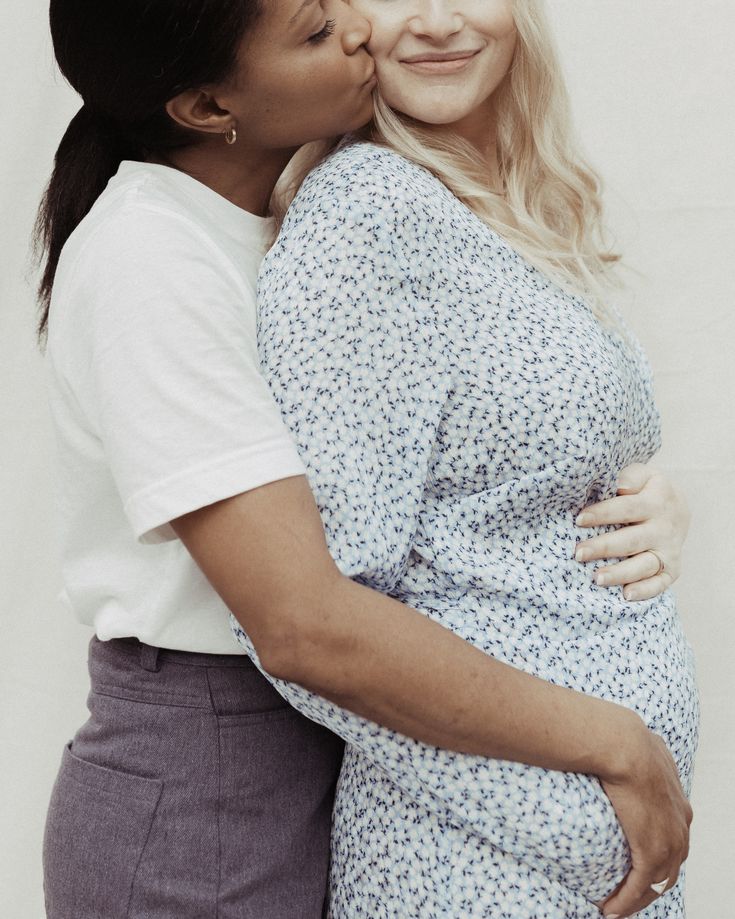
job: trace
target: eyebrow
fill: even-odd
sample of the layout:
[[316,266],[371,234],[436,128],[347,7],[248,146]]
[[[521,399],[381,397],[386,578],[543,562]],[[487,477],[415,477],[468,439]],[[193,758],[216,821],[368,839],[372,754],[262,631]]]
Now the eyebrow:
[[289,24],[294,23],[306,8],[316,2],[316,0],[304,0],[304,1],[296,12],[289,20]]

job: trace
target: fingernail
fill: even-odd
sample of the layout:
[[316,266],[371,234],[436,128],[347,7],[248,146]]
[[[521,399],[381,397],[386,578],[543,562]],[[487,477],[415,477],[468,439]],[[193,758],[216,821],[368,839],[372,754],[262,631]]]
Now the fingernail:
[[581,547],[577,547],[575,553],[575,557],[577,561],[581,562],[586,560],[588,556],[587,550]]
[[595,574],[594,579],[595,583],[599,586],[605,586],[609,583],[610,579],[609,575],[604,572],[599,572]]
[[637,597],[637,592],[634,590],[626,588],[623,592],[624,599],[627,601],[634,601]]
[[576,525],[581,526],[586,526],[590,523],[591,519],[589,515],[583,512],[577,516],[576,521]]
[[607,914],[605,919],[620,919],[620,914]]

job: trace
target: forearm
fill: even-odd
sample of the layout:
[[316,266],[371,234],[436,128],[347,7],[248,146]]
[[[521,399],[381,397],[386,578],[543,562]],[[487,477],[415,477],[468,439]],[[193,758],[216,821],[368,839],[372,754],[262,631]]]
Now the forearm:
[[319,597],[321,615],[310,617],[311,628],[293,628],[268,668],[272,675],[298,684],[363,717],[428,744],[450,750],[539,766],[550,769],[614,776],[625,768],[636,732],[646,731],[641,719],[627,708],[551,684],[494,659],[426,616],[390,598],[341,576]]

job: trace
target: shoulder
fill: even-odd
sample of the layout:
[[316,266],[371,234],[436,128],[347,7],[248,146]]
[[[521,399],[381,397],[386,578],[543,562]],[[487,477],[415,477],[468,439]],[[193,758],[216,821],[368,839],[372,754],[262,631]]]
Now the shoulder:
[[304,181],[288,211],[276,248],[282,251],[305,245],[338,245],[342,241],[349,244],[349,250],[356,258],[360,248],[379,245],[397,255],[407,249],[415,255],[425,242],[436,237],[441,221],[441,208],[437,207],[437,186],[444,188],[433,175],[390,149],[370,143],[354,142],[341,147],[313,170]]
[[416,221],[429,218],[432,212],[431,202],[435,196],[438,180],[426,170],[386,147],[364,142],[352,142],[338,149],[307,176],[292,205],[295,214],[310,212],[379,214],[383,220],[387,215],[393,224],[404,218]]
[[202,242],[209,244],[208,238],[189,217],[162,202],[149,200],[136,189],[126,189],[122,194],[103,195],[76,229],[68,241],[64,251],[64,261],[79,267],[93,269],[118,264],[133,264],[142,268],[150,262],[173,259],[183,252],[195,251]]
[[238,322],[247,298],[254,302],[254,291],[247,287],[231,260],[186,212],[143,192],[137,186],[107,189],[71,236],[63,250],[54,283],[49,321],[50,340],[57,342],[69,335],[97,341],[110,340],[135,328],[146,334],[157,327],[200,326],[207,321]]
[[355,341],[383,336],[387,327],[413,327],[421,321],[429,331],[436,324],[432,306],[436,300],[433,277],[442,257],[441,229],[434,208],[434,176],[390,150],[362,142],[340,148],[309,174],[290,208],[276,242],[263,261],[259,275],[258,300],[261,343],[269,336],[262,332],[278,323],[290,336],[312,324],[331,331],[348,328]]
[[305,181],[303,187],[305,191],[311,187],[330,187],[350,191],[355,194],[369,194],[380,200],[393,200],[396,194],[401,197],[419,192],[431,187],[437,181],[426,170],[386,146],[368,142],[352,141],[341,146],[312,171]]
[[54,300],[105,291],[139,289],[146,285],[159,289],[179,275],[230,275],[228,260],[208,234],[190,216],[163,199],[152,196],[137,186],[107,189],[69,238],[62,252],[54,288]]

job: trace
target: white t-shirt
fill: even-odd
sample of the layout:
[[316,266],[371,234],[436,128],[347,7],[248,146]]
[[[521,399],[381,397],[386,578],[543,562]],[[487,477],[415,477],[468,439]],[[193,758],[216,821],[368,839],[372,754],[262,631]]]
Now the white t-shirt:
[[129,636],[166,648],[215,653],[244,653],[231,636],[227,609],[169,526],[169,521],[185,513],[248,490],[305,471],[259,369],[256,345],[256,281],[258,268],[273,233],[273,222],[246,212],[192,178],[169,167],[126,161],[66,244],[58,268],[51,305],[47,357],[50,403],[57,437],[64,596],[79,620],[93,626],[100,640]]

